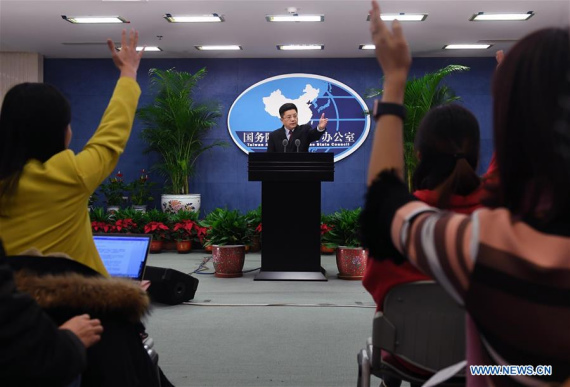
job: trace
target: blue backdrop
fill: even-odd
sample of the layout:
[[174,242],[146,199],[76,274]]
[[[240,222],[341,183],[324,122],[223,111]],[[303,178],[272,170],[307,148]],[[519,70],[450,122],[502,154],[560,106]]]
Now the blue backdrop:
[[[196,89],[195,96],[197,100],[215,100],[221,105],[223,115],[209,135],[207,141],[219,139],[230,143],[228,148],[216,148],[201,156],[197,164],[197,172],[190,182],[191,192],[202,194],[202,215],[217,207],[225,207],[245,211],[258,207],[261,199],[261,182],[247,182],[247,155],[234,144],[229,135],[226,122],[229,109],[234,100],[248,87],[266,78],[287,73],[309,73],[333,78],[347,85],[363,96],[369,87],[379,87],[382,74],[375,59],[152,59],[144,58],[139,69],[138,78],[142,91],[139,107],[150,103],[152,96],[149,91],[148,70],[155,67],[163,69],[175,68],[182,71],[194,72],[205,66],[208,73]],[[44,80],[60,89],[71,102],[73,138],[71,148],[77,152],[83,147],[96,128],[111,95],[118,73],[110,59],[44,59]],[[420,76],[427,72],[434,71],[450,64],[468,65],[471,71],[450,75],[445,81],[462,97],[463,104],[475,114],[481,127],[481,157],[479,173],[486,169],[492,154],[492,135],[491,124],[492,110],[490,87],[495,64],[495,58],[416,58],[412,64],[411,75]],[[363,205],[367,167],[374,130],[372,129],[364,144],[353,154],[335,164],[335,182],[322,183],[322,211],[327,214],[342,208],[352,209]],[[157,157],[143,154],[144,143],[138,138],[143,126],[137,119],[128,145],[116,168],[123,173],[126,182],[135,179],[142,168],[149,170]],[[151,179],[162,184],[161,177],[151,174]],[[291,195],[303,196],[303,192],[292,192]],[[157,186],[155,195],[159,200],[160,190]],[[371,109],[373,100],[365,100]]]

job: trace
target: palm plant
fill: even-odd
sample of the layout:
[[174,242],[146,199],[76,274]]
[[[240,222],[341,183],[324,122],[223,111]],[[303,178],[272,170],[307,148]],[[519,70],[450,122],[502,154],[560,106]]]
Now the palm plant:
[[[469,67],[458,65],[449,65],[444,68],[438,70],[434,72],[428,73],[418,78],[415,77],[407,80],[404,97],[404,102],[407,112],[406,119],[404,123],[404,146],[405,168],[409,190],[412,189],[411,179],[417,164],[417,158],[414,148],[414,142],[417,130],[422,119],[429,110],[437,106],[451,103],[460,99],[450,86],[440,84],[444,78],[452,73],[456,72],[469,71]],[[377,88],[370,88],[364,96],[368,98],[373,98],[382,94],[383,89]]]
[[194,74],[173,69],[163,70],[154,68],[149,71],[151,86],[157,93],[152,104],[138,109],[138,116],[147,127],[141,132],[141,138],[148,144],[145,153],[154,152],[160,154],[160,160],[153,168],[161,175],[167,178],[170,184],[169,191],[174,194],[190,194],[189,179],[195,172],[195,164],[198,158],[203,152],[216,146],[226,146],[224,141],[215,141],[207,145],[203,141],[208,131],[212,129],[221,115],[220,107],[211,103],[197,103],[193,98],[193,92],[196,85],[206,74],[207,69],[203,68]]

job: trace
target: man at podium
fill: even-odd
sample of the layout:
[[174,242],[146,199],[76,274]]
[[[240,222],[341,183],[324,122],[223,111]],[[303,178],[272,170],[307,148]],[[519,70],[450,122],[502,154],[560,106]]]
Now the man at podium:
[[298,125],[298,110],[295,104],[291,103],[286,103],[279,108],[280,119],[283,124],[282,127],[270,133],[268,140],[267,152],[286,153],[293,153],[308,152],[309,144],[321,138],[325,132],[328,120],[323,112],[316,128],[312,128],[310,124]]

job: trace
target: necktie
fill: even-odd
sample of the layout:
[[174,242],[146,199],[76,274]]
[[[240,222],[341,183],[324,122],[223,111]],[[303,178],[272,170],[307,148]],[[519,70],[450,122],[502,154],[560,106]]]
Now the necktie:
[[288,140],[290,143],[292,135],[293,131],[294,130],[289,130],[288,135]]

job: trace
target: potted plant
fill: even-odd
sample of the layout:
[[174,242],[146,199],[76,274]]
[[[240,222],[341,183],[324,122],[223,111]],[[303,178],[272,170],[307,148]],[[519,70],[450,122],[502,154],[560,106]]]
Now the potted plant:
[[146,209],[148,202],[154,199],[151,195],[151,188],[155,183],[149,181],[148,175],[144,169],[142,169],[141,174],[138,178],[126,185],[126,189],[130,194],[131,203],[134,209],[141,212],[146,212]]
[[151,234],[153,238],[152,238],[150,250],[151,253],[160,253],[162,250],[163,241],[170,236],[170,230],[167,225],[168,221],[168,214],[163,213],[155,209],[148,211],[144,215],[146,222],[144,228],[144,234]]
[[325,235],[326,234],[332,230],[331,221],[331,216],[329,215],[322,214],[321,217],[320,234],[321,232],[321,253],[324,254],[330,254],[334,253],[335,249],[336,248],[330,247],[329,247],[324,243],[323,242],[323,238],[326,238]]
[[250,247],[250,252],[256,252],[261,250],[261,233],[262,229],[261,222],[261,205],[255,209],[248,211],[245,215],[246,221],[248,226],[248,230],[249,238],[251,242]]
[[143,213],[134,209],[128,208],[126,209],[120,209],[113,215],[115,232],[120,233],[143,233],[144,226],[147,222],[147,221]]
[[156,94],[152,103],[138,110],[138,116],[146,126],[141,133],[142,140],[147,144],[146,153],[151,152],[157,153],[160,159],[153,169],[167,178],[167,194],[162,195],[161,204],[163,211],[176,212],[182,209],[192,211],[199,212],[201,199],[200,194],[192,194],[189,185],[189,178],[194,175],[197,158],[204,152],[216,146],[226,146],[226,142],[216,141],[206,144],[205,139],[206,134],[215,126],[217,118],[221,117],[221,110],[217,104],[196,102],[193,97],[193,92],[196,85],[206,74],[205,67],[194,74],[173,69],[163,70],[154,68],[149,71],[151,87],[155,90]]
[[[405,169],[409,190],[412,191],[412,177],[417,164],[417,157],[414,147],[414,143],[417,130],[421,121],[427,112],[434,107],[445,104],[451,103],[460,99],[449,86],[440,84],[445,77],[456,72],[469,71],[469,67],[458,65],[449,65],[444,68],[438,70],[434,72],[428,73],[418,78],[414,77],[407,80],[404,97],[404,103],[407,112],[404,124],[404,149]],[[373,98],[382,94],[383,90],[379,88],[372,88],[367,91],[364,97]]]
[[123,177],[122,173],[119,170],[114,177],[107,179],[107,182],[102,183],[99,187],[99,189],[105,198],[106,203],[108,212],[113,212],[118,210],[123,201],[124,192],[126,188],[125,184],[122,177]]
[[367,253],[361,246],[358,235],[361,207],[354,210],[342,209],[330,215],[329,226],[332,228],[326,233],[322,237],[324,244],[328,247],[336,249],[336,260],[339,271],[338,278],[345,279],[356,280],[362,278],[365,272],[367,257]]
[[90,217],[91,225],[93,233],[111,233],[115,231],[115,227],[110,214],[101,207],[96,207],[89,213]]
[[249,242],[248,237],[248,225],[245,216],[240,214],[238,210],[230,210],[218,208],[210,213],[206,224],[210,227],[206,236],[208,240],[206,243],[213,246],[212,251],[213,261],[216,277],[226,278],[237,277],[241,277],[245,258],[245,245]]

